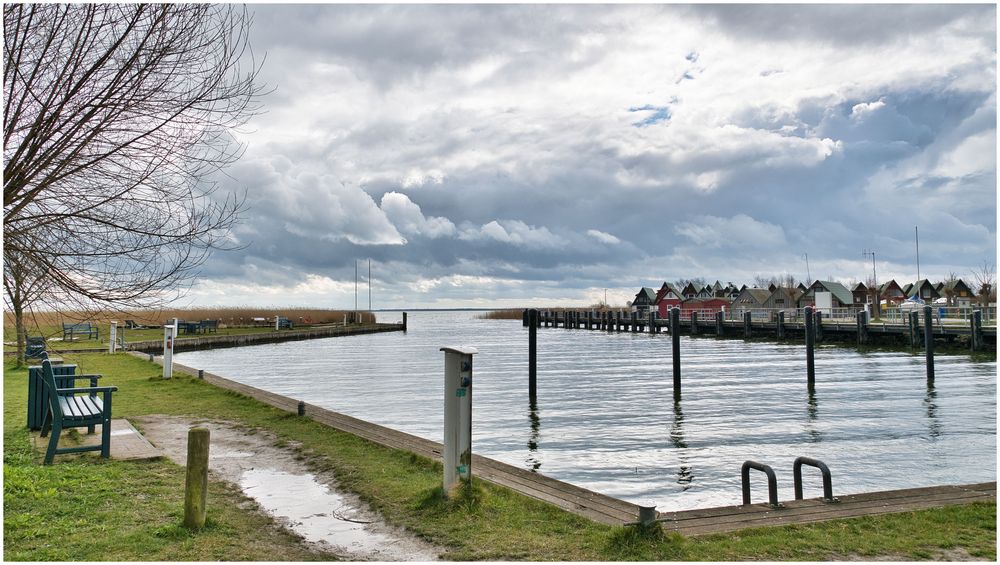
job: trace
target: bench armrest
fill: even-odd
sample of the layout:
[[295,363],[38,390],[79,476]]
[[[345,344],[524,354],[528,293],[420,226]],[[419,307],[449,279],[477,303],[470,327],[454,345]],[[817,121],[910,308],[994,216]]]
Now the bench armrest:
[[60,379],[83,379],[81,378],[98,379],[103,378],[102,374],[75,374],[73,375],[55,375],[55,378]]
[[119,390],[117,386],[108,386],[106,387],[91,387],[69,388],[60,388],[56,389],[58,393],[97,393],[95,392],[108,393]]

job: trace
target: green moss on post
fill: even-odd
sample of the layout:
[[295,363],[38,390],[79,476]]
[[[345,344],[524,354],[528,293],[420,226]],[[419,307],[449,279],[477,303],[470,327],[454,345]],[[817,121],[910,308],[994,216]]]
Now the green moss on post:
[[183,525],[190,529],[201,529],[205,524],[206,519],[208,478],[208,462],[210,438],[210,433],[208,429],[199,427],[189,429],[188,440],[187,467],[185,488],[184,519]]

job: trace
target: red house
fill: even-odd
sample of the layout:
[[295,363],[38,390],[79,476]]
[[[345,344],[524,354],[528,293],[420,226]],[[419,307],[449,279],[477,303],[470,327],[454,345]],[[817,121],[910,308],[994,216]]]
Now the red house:
[[727,310],[731,307],[731,303],[727,298],[714,297],[710,298],[694,298],[685,300],[680,304],[682,316],[688,314],[692,311],[711,311],[716,312],[723,309]]
[[654,304],[658,309],[660,319],[666,319],[668,316],[669,309],[680,306],[682,301],[681,292],[665,281],[655,296]]

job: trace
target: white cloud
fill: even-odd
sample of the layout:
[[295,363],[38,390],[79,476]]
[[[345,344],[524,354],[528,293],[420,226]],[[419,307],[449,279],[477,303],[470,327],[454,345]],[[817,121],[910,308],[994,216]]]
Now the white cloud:
[[461,232],[460,239],[473,241],[480,240],[491,240],[527,248],[556,248],[563,247],[568,243],[566,239],[555,234],[545,227],[535,227],[518,220],[493,220],[478,228],[467,226]]
[[743,213],[729,218],[705,215],[696,217],[694,221],[679,223],[674,230],[676,234],[686,238],[696,247],[708,250],[744,250],[748,249],[765,250],[783,249],[787,245],[784,232],[780,226],[757,220]]
[[620,244],[621,240],[613,235],[599,230],[593,229],[588,229],[586,233],[589,236],[603,243],[614,245]]
[[455,235],[457,230],[454,224],[446,218],[440,217],[425,217],[419,206],[411,201],[407,195],[396,192],[383,193],[380,206],[382,210],[399,231],[405,234],[413,236],[422,236],[432,239],[443,237],[449,237]]

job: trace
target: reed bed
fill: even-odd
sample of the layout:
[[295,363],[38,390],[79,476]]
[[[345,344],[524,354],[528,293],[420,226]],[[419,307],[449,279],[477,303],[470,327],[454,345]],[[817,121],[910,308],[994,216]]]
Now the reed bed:
[[[524,309],[500,309],[486,312],[477,316],[478,319],[501,320],[507,320],[509,319],[518,320],[522,319]],[[599,311],[623,309],[628,308],[628,306],[613,307],[602,304],[596,304],[585,307],[550,307],[536,308],[540,311],[564,312],[565,311],[586,311],[590,310]]]
[[[209,308],[185,308],[94,313],[79,311],[44,311],[25,315],[29,333],[39,332],[45,335],[61,334],[62,323],[88,321],[107,327],[110,321],[117,321],[121,327],[127,319],[144,326],[160,326],[175,318],[185,321],[216,320],[224,327],[247,327],[273,324],[275,316],[285,316],[297,326],[321,324],[340,323],[346,319],[351,322],[370,323],[376,321],[376,314],[369,312],[358,312],[355,320],[353,311],[309,308],[290,308],[213,307]],[[4,328],[5,340],[14,339],[14,319],[12,313],[4,312]]]

